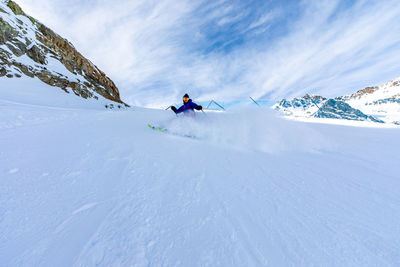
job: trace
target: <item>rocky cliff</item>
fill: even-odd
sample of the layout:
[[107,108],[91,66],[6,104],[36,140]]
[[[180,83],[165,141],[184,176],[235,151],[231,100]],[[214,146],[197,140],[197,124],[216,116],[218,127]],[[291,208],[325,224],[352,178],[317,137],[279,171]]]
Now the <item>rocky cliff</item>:
[[45,83],[60,88],[68,93],[72,92],[76,95],[85,98],[93,98],[97,99],[101,96],[112,101],[126,105],[120,99],[118,89],[112,80],[106,76],[103,72],[76,50],[72,44],[38,21],[25,13],[15,2],[8,0],[0,0],[0,79],[9,78],[19,78],[24,75],[31,77],[36,77]]
[[323,104],[327,99],[321,96],[315,95],[310,95],[308,94],[302,97],[290,99],[290,100],[286,99],[282,99],[279,103],[274,106],[275,109],[278,110],[287,116],[303,117],[304,116],[311,116],[317,111],[319,106]]
[[352,107],[348,104],[343,101],[332,99],[328,99],[330,100],[325,101],[323,105],[317,110],[317,112],[313,114],[314,117],[319,118],[325,118],[342,119],[347,120],[366,121],[370,121],[380,123],[384,123],[383,121],[375,118],[375,117],[365,114],[359,110]]

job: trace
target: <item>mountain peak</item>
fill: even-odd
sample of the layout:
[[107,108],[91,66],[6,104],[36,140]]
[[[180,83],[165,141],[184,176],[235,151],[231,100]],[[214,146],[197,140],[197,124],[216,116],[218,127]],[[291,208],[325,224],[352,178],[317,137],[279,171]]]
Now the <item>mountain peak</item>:
[[302,98],[305,99],[320,100],[325,100],[327,99],[322,96],[309,94],[304,95]]
[[93,98],[97,99],[100,96],[112,101],[124,104],[120,98],[119,91],[113,81],[90,61],[77,51],[73,45],[67,40],[56,33],[52,30],[25,13],[18,4],[11,0],[1,0],[0,5],[0,77],[14,78],[18,78],[24,75],[32,78],[36,77],[43,82],[52,86],[58,87],[68,93],[72,92],[76,95],[85,98]]

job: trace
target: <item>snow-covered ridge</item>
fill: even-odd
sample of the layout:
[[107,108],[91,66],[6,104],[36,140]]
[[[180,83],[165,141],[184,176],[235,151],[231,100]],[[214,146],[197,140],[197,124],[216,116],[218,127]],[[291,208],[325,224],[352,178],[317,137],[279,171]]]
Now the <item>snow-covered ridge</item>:
[[378,86],[367,87],[361,90],[360,90],[353,94],[347,95],[340,97],[341,99],[346,100],[364,100],[365,102],[369,100],[371,101],[375,101],[380,98],[380,99],[389,98],[399,98],[400,96],[400,77],[398,78],[390,81],[382,85]]
[[368,87],[354,94],[341,97],[340,99],[342,99],[355,108],[362,110],[365,114],[371,114],[387,122],[391,123],[400,124],[400,77],[390,81],[382,85],[373,87]]
[[91,62],[80,54],[69,41],[60,36],[35,19],[25,14],[21,8],[13,1],[3,0],[0,3],[0,78],[5,79],[20,78],[24,76],[33,78],[36,77],[46,84],[60,88],[68,93],[72,92],[76,95],[85,98],[99,99],[99,96],[121,104],[125,104],[120,100],[119,92],[113,81],[109,78]]
[[287,116],[295,118],[332,118],[348,120],[368,121],[400,124],[400,78],[398,78],[379,86],[367,87],[353,94],[337,97],[333,99],[328,99],[321,96],[314,96],[307,95],[303,97],[289,100],[285,99],[274,105],[274,109],[278,110]]

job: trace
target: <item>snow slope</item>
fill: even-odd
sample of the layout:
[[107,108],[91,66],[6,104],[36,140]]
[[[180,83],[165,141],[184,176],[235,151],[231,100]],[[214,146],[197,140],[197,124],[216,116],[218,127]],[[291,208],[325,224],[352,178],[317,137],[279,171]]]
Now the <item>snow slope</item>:
[[55,89],[54,87],[43,83],[37,78],[32,78],[24,76],[20,78],[16,79],[1,78],[0,83],[0,100],[3,102],[43,107],[44,106],[56,108],[62,108],[93,109],[105,109],[106,105],[109,109],[111,107],[125,109],[124,105],[115,102],[107,99],[94,92],[92,94],[98,98],[89,98],[85,99],[72,93],[67,94],[63,91]]
[[[73,108],[13,102],[0,98],[0,266],[400,266],[400,178],[399,167],[400,129],[354,127],[292,121],[279,118],[269,109],[248,109],[227,113],[199,113],[195,121],[187,118],[180,120],[169,111],[133,108],[124,110],[85,109],[77,106]],[[148,123],[168,127],[175,134],[193,134],[198,140],[153,131],[147,127]]]
[[373,114],[378,117],[388,122],[400,124],[400,78],[397,78],[382,85],[368,88],[361,90],[356,93],[351,95],[343,96],[342,99],[352,106],[363,111],[368,114]]

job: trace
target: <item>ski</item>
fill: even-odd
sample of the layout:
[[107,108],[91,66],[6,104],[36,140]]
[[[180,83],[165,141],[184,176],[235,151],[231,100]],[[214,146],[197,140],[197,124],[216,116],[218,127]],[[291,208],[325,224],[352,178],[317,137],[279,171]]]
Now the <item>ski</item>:
[[148,124],[148,126],[150,129],[162,132],[168,132],[168,130],[164,128],[160,127],[157,127],[150,124]]
[[156,131],[172,135],[182,137],[193,139],[199,139],[198,137],[191,135],[185,134],[181,134],[169,131],[168,130],[168,129],[162,127],[154,126],[150,124],[148,124],[148,127],[153,130]]

